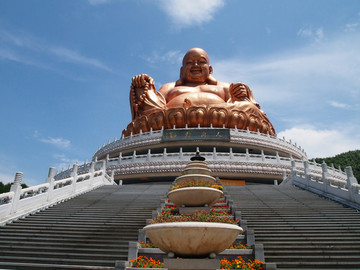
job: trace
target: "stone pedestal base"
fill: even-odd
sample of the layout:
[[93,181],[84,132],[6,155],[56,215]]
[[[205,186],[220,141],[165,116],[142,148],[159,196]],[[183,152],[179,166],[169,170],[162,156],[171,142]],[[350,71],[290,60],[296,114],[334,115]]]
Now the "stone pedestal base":
[[164,268],[166,268],[169,270],[211,270],[220,269],[220,263],[219,259],[192,259],[190,258],[186,259],[182,259],[164,258]]

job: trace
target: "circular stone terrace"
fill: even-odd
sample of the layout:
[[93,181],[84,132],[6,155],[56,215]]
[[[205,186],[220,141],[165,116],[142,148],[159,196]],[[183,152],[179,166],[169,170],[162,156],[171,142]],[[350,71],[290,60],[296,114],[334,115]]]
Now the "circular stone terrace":
[[[295,162],[297,168],[303,171],[303,161],[308,161],[305,151],[299,146],[276,136],[245,130],[222,128],[199,128],[190,128],[172,129],[153,131],[132,135],[110,142],[97,150],[93,157],[93,162],[103,161],[109,175],[113,175],[115,180],[122,180],[126,182],[139,181],[171,181],[183,170],[190,159],[198,149],[205,158],[214,176],[224,180],[242,180],[247,182],[268,183],[274,184],[274,180],[279,181],[283,180],[285,174],[289,174],[291,170],[291,161]],[[310,170],[316,174],[321,173],[321,165],[316,164],[310,164]],[[345,173],[334,169],[334,177],[343,179]]]

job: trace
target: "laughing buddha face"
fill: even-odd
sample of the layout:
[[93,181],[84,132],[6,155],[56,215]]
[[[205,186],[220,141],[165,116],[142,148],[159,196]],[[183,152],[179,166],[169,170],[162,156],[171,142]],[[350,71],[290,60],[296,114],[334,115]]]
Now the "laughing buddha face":
[[206,52],[198,47],[193,49],[189,50],[186,54],[183,59],[183,64],[180,73],[182,81],[186,84],[201,84],[206,83],[209,77],[212,72],[212,68],[209,64],[209,58]]

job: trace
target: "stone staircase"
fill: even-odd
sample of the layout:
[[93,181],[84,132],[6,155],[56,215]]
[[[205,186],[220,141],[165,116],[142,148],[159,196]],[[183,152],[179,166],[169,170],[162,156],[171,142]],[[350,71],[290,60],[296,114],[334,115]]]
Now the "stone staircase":
[[248,229],[255,229],[255,242],[264,244],[265,262],[270,263],[276,263],[278,269],[360,269],[360,213],[355,210],[348,208],[319,196],[292,186],[252,185],[247,186],[226,186],[226,190],[234,202],[234,207],[241,212],[241,218],[247,221]]
[[117,186],[104,186],[90,192],[24,218],[0,228],[0,269],[114,269],[116,260],[127,260],[129,241],[137,241],[139,229],[145,226],[146,220],[151,218],[152,213],[159,205],[170,184],[149,184],[140,184]]

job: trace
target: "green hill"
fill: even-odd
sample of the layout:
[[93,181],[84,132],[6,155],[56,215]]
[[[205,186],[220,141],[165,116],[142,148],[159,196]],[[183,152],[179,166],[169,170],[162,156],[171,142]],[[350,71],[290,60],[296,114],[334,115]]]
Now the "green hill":
[[[321,158],[315,158],[316,163],[323,163],[324,160],[327,165],[331,166],[331,164],[334,164],[334,167],[337,168],[340,166],[343,171],[347,166],[351,166],[355,177],[358,181],[359,183],[360,179],[360,150],[353,150],[355,151],[351,151],[339,154],[333,157]],[[310,160],[313,161],[314,159]]]
[[[12,184],[14,183],[12,183],[2,184],[4,183],[0,181],[0,194],[3,193],[9,192]],[[26,188],[29,187],[25,184],[21,184],[22,188]]]

